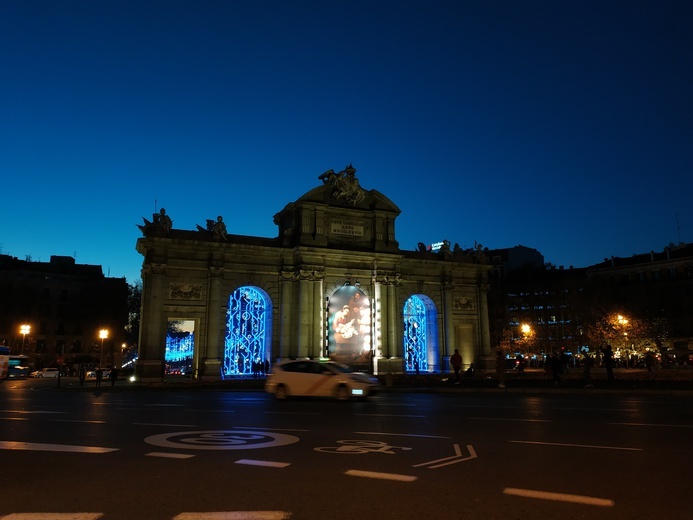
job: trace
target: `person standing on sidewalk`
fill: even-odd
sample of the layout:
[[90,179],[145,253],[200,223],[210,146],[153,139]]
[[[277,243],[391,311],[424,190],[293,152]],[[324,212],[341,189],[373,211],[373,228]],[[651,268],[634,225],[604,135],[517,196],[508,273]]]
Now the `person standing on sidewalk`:
[[589,353],[585,353],[583,361],[583,375],[582,377],[585,388],[592,388],[593,386],[591,378],[591,370],[594,364],[594,359]]
[[462,365],[462,358],[460,354],[458,349],[455,349],[453,354],[450,359],[450,362],[455,374],[455,384],[460,384],[460,373]]
[[607,381],[610,386],[615,380],[613,370],[614,360],[613,351],[611,345],[607,345],[604,347],[602,347],[603,359],[603,363],[606,369],[607,375]]
[[498,388],[505,388],[505,381],[504,377],[506,358],[501,348],[498,348],[496,352],[496,374],[498,382]]

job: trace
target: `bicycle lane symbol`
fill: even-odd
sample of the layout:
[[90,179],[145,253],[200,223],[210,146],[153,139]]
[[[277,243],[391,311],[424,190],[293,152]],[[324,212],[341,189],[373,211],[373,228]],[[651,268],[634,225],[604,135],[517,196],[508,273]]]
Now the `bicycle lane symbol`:
[[347,454],[361,454],[372,453],[395,454],[395,450],[408,451],[413,448],[407,447],[393,446],[381,441],[353,440],[341,440],[336,442],[341,446],[327,447],[318,447],[313,450],[324,453]]

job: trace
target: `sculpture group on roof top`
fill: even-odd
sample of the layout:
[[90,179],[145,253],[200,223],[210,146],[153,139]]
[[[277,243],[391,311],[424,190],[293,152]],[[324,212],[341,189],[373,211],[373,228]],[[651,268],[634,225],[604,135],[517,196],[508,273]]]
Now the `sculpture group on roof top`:
[[486,249],[479,243],[475,242],[473,248],[463,249],[457,242],[450,250],[450,243],[447,239],[442,241],[441,247],[437,251],[432,249],[423,242],[417,243],[417,252],[422,253],[436,255],[445,259],[459,259],[463,258],[478,264],[485,264],[489,262],[486,253]]
[[334,188],[331,195],[336,199],[342,199],[354,205],[364,200],[366,196],[365,191],[361,188],[358,180],[355,176],[356,170],[350,163],[345,169],[337,173],[332,169],[326,171],[317,178],[325,184],[331,184]]

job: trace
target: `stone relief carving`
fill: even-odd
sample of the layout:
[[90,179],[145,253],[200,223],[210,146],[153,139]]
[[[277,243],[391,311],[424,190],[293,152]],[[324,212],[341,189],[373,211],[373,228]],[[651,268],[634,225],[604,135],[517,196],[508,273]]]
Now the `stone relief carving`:
[[350,164],[342,171],[336,173],[331,169],[325,172],[317,178],[325,184],[331,184],[334,188],[332,195],[335,199],[342,199],[354,205],[364,200],[366,196],[365,191],[361,188],[358,180],[355,176],[356,169]]
[[215,277],[222,277],[224,273],[224,267],[210,266],[209,269],[210,276]]
[[171,299],[198,300],[202,299],[202,286],[198,284],[180,283],[171,283],[169,293]]
[[453,306],[454,310],[464,310],[471,311],[475,310],[475,303],[472,297],[465,296],[463,297],[453,297]]
[[401,278],[401,274],[396,272],[381,272],[374,275],[373,280],[374,284],[386,285],[401,286],[403,282]]
[[145,265],[144,265],[141,272],[143,276],[155,274],[165,274],[167,269],[166,264],[158,263],[150,263]]

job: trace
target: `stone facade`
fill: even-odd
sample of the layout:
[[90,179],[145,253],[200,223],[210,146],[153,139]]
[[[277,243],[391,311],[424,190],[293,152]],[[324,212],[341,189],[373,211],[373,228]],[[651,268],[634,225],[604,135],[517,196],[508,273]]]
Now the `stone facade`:
[[[420,245],[418,251],[401,251],[395,237],[395,222],[401,210],[378,190],[364,191],[350,166],[341,172],[328,171],[320,176],[321,184],[273,216],[279,229],[277,238],[248,237],[227,232],[221,216],[192,231],[173,229],[164,210],[140,227],[144,236],[137,241],[137,250],[144,256],[141,327],[137,373],[141,379],[160,377],[163,372],[167,329],[170,321],[183,320],[194,323],[194,350],[191,365],[195,377],[222,377],[229,369],[228,347],[235,332],[228,325],[230,296],[243,287],[256,289],[268,303],[262,356],[270,361],[301,357],[318,358],[335,357],[348,334],[337,329],[339,310],[359,314],[349,322],[360,326],[349,339],[359,341],[354,364],[374,372],[424,370],[430,372],[449,370],[449,356],[458,347],[466,364],[483,364],[491,358],[487,306],[488,266],[480,247],[477,251],[451,250],[447,243],[435,254]],[[408,320],[405,310],[410,302],[424,302],[426,317]],[[424,323],[426,330],[410,329]]]

